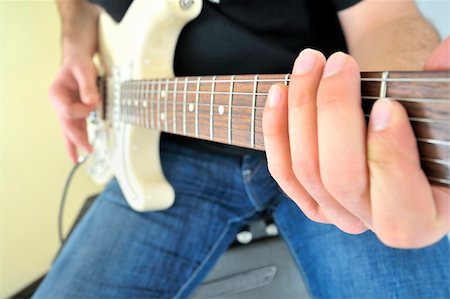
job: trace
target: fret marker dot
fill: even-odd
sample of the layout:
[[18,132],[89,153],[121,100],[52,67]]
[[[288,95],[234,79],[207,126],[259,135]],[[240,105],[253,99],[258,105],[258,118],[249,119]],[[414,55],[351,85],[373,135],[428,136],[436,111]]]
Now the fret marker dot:
[[218,111],[219,115],[223,115],[224,113],[224,107],[225,106],[221,105],[218,107]]
[[165,120],[165,113],[161,113],[160,118],[161,120]]
[[166,95],[165,91],[162,91],[161,94],[161,98],[165,98]]
[[190,112],[193,112],[194,110],[194,104],[192,103],[190,103],[188,108]]
[[148,102],[146,101],[147,100],[143,101],[143,106],[145,109],[148,105]]
[[135,99],[134,104],[137,108],[139,104],[139,102],[140,101],[136,100]]
[[131,107],[132,102],[130,98],[127,103],[129,107],[130,105]]

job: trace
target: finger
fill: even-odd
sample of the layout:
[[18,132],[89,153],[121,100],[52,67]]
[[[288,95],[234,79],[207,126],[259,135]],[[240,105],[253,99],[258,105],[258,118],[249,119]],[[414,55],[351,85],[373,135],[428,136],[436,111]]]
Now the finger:
[[91,153],[93,149],[92,148],[88,141],[88,137],[86,128],[86,124],[84,120],[69,121],[62,118],[62,124],[64,128],[64,132],[71,142],[77,147],[82,148],[85,152]]
[[364,115],[361,108],[359,68],[355,60],[341,51],[332,55],[328,60],[325,67],[323,77],[318,90],[317,102],[318,124],[318,135],[320,170],[322,181],[325,187],[334,198],[348,210],[365,222],[370,226],[370,204],[368,196],[368,180],[366,156],[366,143]]
[[326,218],[322,215],[316,202],[304,189],[297,180],[292,170],[291,157],[289,147],[288,125],[287,116],[287,87],[282,85],[273,85],[269,91],[263,115],[263,130],[265,147],[268,163],[269,170],[272,176],[277,182],[282,190],[297,204],[307,217],[314,221],[319,222],[327,223]]
[[442,223],[443,228],[446,233],[450,232],[450,188],[446,187],[438,186],[431,186],[432,190],[434,201],[435,199],[437,214],[437,221]]
[[86,105],[80,102],[78,98],[70,93],[58,84],[54,84],[49,91],[49,96],[54,106],[58,113],[62,115],[64,118],[69,120],[82,119],[86,118],[89,114],[89,113],[95,109],[95,106],[91,105]]
[[441,43],[433,52],[427,60],[424,66],[425,71],[426,70],[450,70],[450,35],[446,40]]
[[99,94],[96,83],[97,77],[97,73],[95,67],[93,63],[88,63],[77,65],[74,69],[74,76],[79,85],[80,95],[81,100],[84,104],[91,105],[97,105],[100,99]]
[[327,219],[344,231],[351,233],[361,233],[367,229],[365,225],[357,218],[340,205],[325,189],[321,181],[319,167],[317,129],[317,110],[316,103],[317,91],[322,75],[322,71],[325,64],[325,57],[318,51],[307,49],[301,52],[294,65],[293,72],[289,86],[288,109],[289,123],[289,137],[293,171],[297,179],[311,196],[315,199],[326,215]]
[[445,222],[439,216],[428,181],[420,165],[420,161],[415,138],[405,110],[399,103],[387,100],[379,100],[373,106],[370,118],[368,138],[368,154],[371,186],[370,187],[370,194],[372,202],[373,222],[374,230],[382,241],[389,245],[402,248],[411,248],[424,246],[439,240],[446,232]]
[[74,165],[77,162],[78,156],[76,149],[76,146],[72,143],[68,137],[64,135],[63,140],[64,138],[64,142],[66,149],[66,150],[71,161]]

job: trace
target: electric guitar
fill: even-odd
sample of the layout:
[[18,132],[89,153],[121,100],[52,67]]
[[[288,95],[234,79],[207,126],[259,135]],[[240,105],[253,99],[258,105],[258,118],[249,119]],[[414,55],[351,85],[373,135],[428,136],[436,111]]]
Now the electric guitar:
[[[88,132],[95,151],[90,159],[89,171],[95,182],[104,183],[115,175],[130,206],[137,211],[148,211],[169,208],[174,201],[174,191],[163,175],[159,154],[160,131],[260,150],[264,150],[262,127],[262,115],[269,86],[278,82],[288,85],[290,80],[289,74],[264,75],[234,75],[224,76],[174,77],[172,61],[178,37],[183,27],[201,12],[202,0],[134,0],[120,24],[116,24],[105,12],[99,18],[99,49],[104,76],[100,83],[104,103],[88,118]],[[363,109],[367,117],[374,101],[380,98],[396,99],[406,107],[416,136],[423,169],[431,183],[450,186],[450,132],[449,122],[450,100],[450,72],[374,72],[362,73],[361,85]]]

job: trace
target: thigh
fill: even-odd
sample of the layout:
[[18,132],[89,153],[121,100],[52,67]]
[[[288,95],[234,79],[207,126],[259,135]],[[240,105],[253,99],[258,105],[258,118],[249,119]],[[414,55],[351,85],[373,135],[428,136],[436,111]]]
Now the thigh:
[[315,223],[307,219],[304,215],[292,201],[286,198],[277,206],[274,215],[276,222],[292,253],[296,262],[306,281],[312,295],[317,298],[449,298],[449,286],[450,256],[448,239],[444,238],[439,242],[423,249],[407,250],[393,249],[382,244],[372,232],[368,232],[358,235],[350,235],[341,231],[334,226]]
[[[128,206],[115,179],[110,183],[85,216],[68,240],[48,275],[36,293],[35,298],[94,298],[104,297],[113,298],[156,298],[185,297],[198,284],[220,255],[232,242],[244,219],[253,215],[255,211],[248,205],[241,201],[242,195],[231,178],[235,168],[233,159],[212,163],[213,156],[198,156],[169,150],[163,154],[163,167],[166,175],[176,189],[176,201],[172,207],[164,211],[145,213],[137,213]],[[213,180],[221,180],[220,186]]]

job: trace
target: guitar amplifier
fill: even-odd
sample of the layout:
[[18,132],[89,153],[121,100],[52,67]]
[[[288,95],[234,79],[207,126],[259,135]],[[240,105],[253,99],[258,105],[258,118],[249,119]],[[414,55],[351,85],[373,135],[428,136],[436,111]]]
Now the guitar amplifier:
[[206,298],[250,299],[273,298],[287,298],[306,299],[310,298],[301,276],[284,242],[278,235],[276,227],[270,220],[260,220],[247,225],[238,235],[235,242],[220,259],[201,285],[194,292],[191,298],[197,299]]

